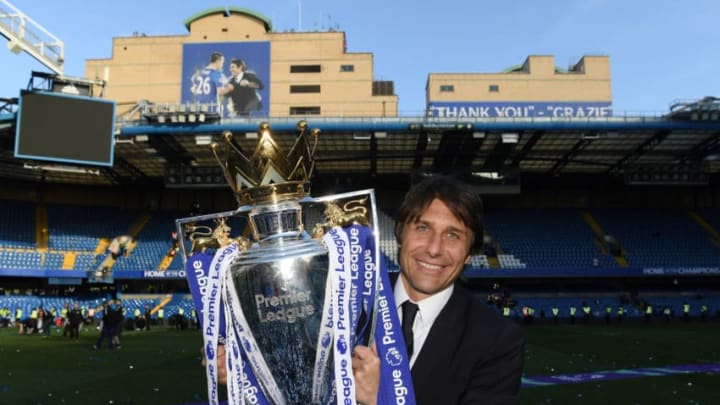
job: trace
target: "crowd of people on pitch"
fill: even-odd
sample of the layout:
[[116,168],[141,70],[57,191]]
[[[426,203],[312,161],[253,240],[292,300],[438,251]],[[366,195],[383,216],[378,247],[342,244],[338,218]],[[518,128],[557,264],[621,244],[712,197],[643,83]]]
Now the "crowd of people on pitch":
[[0,327],[10,327],[17,328],[19,334],[26,335],[40,335],[44,337],[50,337],[53,331],[73,340],[78,340],[80,331],[85,323],[91,323],[94,316],[94,311],[89,311],[84,307],[80,307],[79,303],[75,302],[72,306],[67,302],[59,311],[53,306],[46,308],[39,306],[32,308],[27,315],[21,307],[14,308],[14,311],[7,307],[0,308]]
[[[563,323],[591,323],[600,321],[607,324],[616,323],[622,323],[624,319],[643,320],[647,323],[657,320],[668,322],[682,319],[685,323],[693,320],[708,321],[712,316],[710,305],[703,302],[698,305],[698,311],[691,311],[691,304],[684,302],[680,311],[670,305],[654,305],[649,301],[643,300],[636,304],[621,304],[614,306],[607,304],[602,304],[597,300],[593,302],[583,301],[577,305],[573,304],[562,306],[555,304],[548,311],[544,308],[538,310],[530,304],[512,299],[500,299],[492,294],[488,296],[488,305],[495,307],[503,317],[527,324],[531,324],[536,320],[543,322],[549,320],[556,324]],[[720,319],[720,307],[715,311],[715,317]]]
[[[119,337],[122,330],[149,331],[153,325],[167,325],[179,329],[197,328],[198,324],[194,310],[186,314],[182,306],[165,320],[165,308],[161,307],[151,310],[150,305],[145,305],[144,310],[139,307],[128,310],[120,299],[110,299],[98,306],[92,305],[88,307],[77,302],[67,303],[59,311],[55,306],[39,305],[29,310],[27,306],[6,306],[0,307],[0,328],[17,328],[19,334],[28,335],[39,335],[47,337],[61,334],[74,340],[78,340],[81,331],[88,326],[96,327],[102,334],[96,345],[101,348],[103,341],[110,341],[109,347],[118,347]],[[108,340],[108,336],[115,338]]]

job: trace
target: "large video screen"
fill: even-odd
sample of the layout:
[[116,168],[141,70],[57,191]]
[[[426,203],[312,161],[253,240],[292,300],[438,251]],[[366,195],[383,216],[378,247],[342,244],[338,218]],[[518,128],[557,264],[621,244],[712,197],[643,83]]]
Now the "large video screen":
[[15,143],[15,157],[82,165],[113,166],[113,144],[115,109],[115,103],[107,100],[47,92],[25,92],[20,95]]

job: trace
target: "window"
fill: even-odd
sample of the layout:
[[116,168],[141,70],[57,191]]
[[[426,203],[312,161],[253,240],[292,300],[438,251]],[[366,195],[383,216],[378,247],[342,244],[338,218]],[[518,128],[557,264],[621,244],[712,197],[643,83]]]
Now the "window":
[[499,85],[495,84],[491,84],[490,86],[489,84],[488,91],[491,92],[499,92]]
[[454,92],[454,85],[440,85],[440,92]]
[[340,66],[340,71],[343,72],[354,72],[354,65],[345,64]]
[[320,85],[291,85],[290,88],[290,93],[320,93],[321,91]]
[[298,106],[296,107],[290,107],[289,112],[290,115],[320,115],[321,111],[320,106]]
[[320,73],[321,71],[321,66],[319,65],[291,65],[290,68],[290,73]]
[[373,81],[372,94],[373,96],[394,95],[394,81]]

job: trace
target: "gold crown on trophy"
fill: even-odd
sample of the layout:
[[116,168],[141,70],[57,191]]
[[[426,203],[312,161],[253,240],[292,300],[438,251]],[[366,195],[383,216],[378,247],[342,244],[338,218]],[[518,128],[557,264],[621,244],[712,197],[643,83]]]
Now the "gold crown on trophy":
[[251,156],[247,157],[233,140],[233,134],[229,131],[222,132],[225,145],[224,151],[218,143],[211,143],[212,151],[240,205],[275,203],[282,201],[301,198],[309,194],[310,185],[309,180],[314,169],[314,158],[320,130],[316,129],[308,130],[307,122],[303,120],[298,122],[296,129],[296,140],[286,155],[273,139],[268,122],[263,122],[259,125],[258,142]]

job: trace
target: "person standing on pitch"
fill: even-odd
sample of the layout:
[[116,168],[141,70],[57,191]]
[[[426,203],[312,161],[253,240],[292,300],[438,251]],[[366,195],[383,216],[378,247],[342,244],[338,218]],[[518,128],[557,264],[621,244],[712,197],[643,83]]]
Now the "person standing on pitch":
[[79,307],[79,303],[75,302],[73,308],[67,312],[68,320],[68,324],[69,334],[71,339],[77,341],[79,340],[79,332],[80,326],[83,321],[83,317],[81,311]]
[[[481,199],[464,185],[449,177],[435,177],[419,183],[408,192],[398,212],[395,229],[399,249],[400,275],[394,286],[394,295],[404,330],[417,404],[519,404],[519,394],[523,364],[524,340],[521,327],[499,317],[459,284],[458,279],[473,255],[481,251],[483,236],[483,208]],[[352,365],[356,382],[357,402],[367,405],[376,404],[379,383],[380,361],[375,350],[365,346],[356,346]]]

